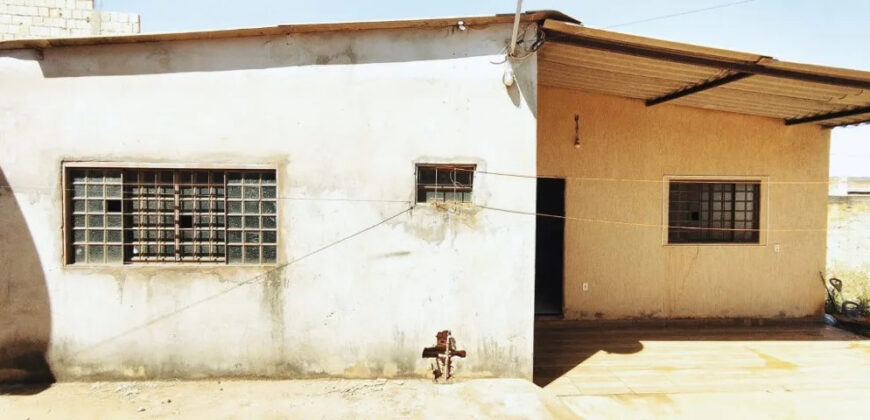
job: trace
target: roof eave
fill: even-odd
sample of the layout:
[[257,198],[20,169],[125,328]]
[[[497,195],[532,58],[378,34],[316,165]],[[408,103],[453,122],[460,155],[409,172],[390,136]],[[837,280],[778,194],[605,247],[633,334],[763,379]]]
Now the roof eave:
[[[709,69],[717,72],[706,79],[683,85],[675,90],[660,92],[656,97],[648,97],[638,94],[650,106],[696,94],[714,91],[719,87],[742,80],[754,75],[788,81],[806,86],[822,85],[846,88],[870,93],[870,72],[841,68],[780,61],[768,56],[733,51],[625,34],[587,27],[548,18],[543,24],[548,42],[582,50],[594,50],[629,57],[677,64],[683,66]],[[824,127],[844,126],[869,122],[870,104],[835,103],[833,96],[830,105],[837,105],[837,109],[828,109],[827,103],[811,112],[793,114],[784,119],[786,125],[814,123]]]
[[[483,16],[453,17],[374,21],[319,23],[294,24],[260,27],[199,31],[141,34],[32,39],[25,39],[0,41],[0,50],[31,49],[45,49],[59,47],[175,41],[216,39],[284,35],[298,33],[334,32],[347,31],[405,29],[440,28],[455,26],[461,20],[465,26],[481,26],[514,22],[514,13]],[[576,19],[554,10],[527,11],[521,15],[521,22],[543,22],[546,18],[575,23],[580,23]]]

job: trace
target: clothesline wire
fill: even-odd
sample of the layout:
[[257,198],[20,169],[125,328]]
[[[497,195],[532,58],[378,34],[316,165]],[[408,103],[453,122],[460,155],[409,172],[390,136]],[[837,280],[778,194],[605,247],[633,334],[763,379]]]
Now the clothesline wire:
[[[558,215],[492,207],[480,205],[473,206],[489,210],[583,222],[642,227],[705,231],[760,232],[821,232],[827,229],[767,229],[704,227],[641,223]],[[735,183],[760,184],[759,180],[737,180],[687,179],[668,180],[664,179],[637,179],[536,175],[529,175],[490,171],[456,166],[446,166],[440,168],[452,170],[451,179],[455,184],[455,171],[472,172],[485,175],[538,179],[559,179],[598,182],[674,183]],[[318,201],[373,203],[402,203],[414,206],[412,200],[382,199],[333,198],[287,196],[277,196],[273,198],[264,198],[226,197],[227,201],[265,200]],[[149,194],[145,197],[73,197],[77,200],[109,200],[153,202],[157,196],[175,198],[175,194],[163,193],[165,194]],[[817,185],[826,184],[830,181],[763,181],[763,185],[777,184],[794,185]],[[24,190],[39,191],[56,190],[56,188],[46,187],[11,186],[5,185],[0,188],[16,191]],[[196,200],[201,202],[208,201],[223,201],[225,197],[218,198],[194,196],[181,196],[182,201]],[[135,215],[148,216],[158,216],[157,212],[144,212],[136,211]],[[156,187],[163,184],[134,184],[139,187]],[[113,184],[96,183],[91,185],[110,185],[122,187],[123,183]],[[214,185],[194,185],[184,187],[214,187]],[[215,211],[203,210],[207,216]],[[457,185],[446,185],[446,190]],[[62,189],[70,193],[73,188]],[[196,209],[184,209],[188,211],[201,211]],[[164,184],[169,186],[174,184]]]
[[222,296],[245,285],[259,282],[268,279],[273,275],[292,265],[367,232],[387,223],[412,210],[409,206],[404,210],[382,219],[376,223],[322,246],[282,264],[271,268],[261,273],[241,281],[216,293],[190,303],[186,305],[151,319],[143,323],[106,338],[77,351],[73,355],[80,354],[121,338],[149,326],[177,315],[194,307]]
[[524,215],[542,217],[547,217],[571,221],[608,224],[639,227],[644,227],[660,229],[673,229],[697,231],[721,231],[744,232],[826,232],[827,229],[816,228],[764,229],[732,228],[696,227],[662,224],[640,223],[599,219],[558,215],[501,208],[478,205],[476,207],[488,210]]
[[832,180],[822,181],[769,181],[757,179],[741,179],[735,180],[731,179],[727,176],[717,177],[692,178],[691,176],[679,177],[675,177],[675,179],[644,179],[622,178],[592,177],[569,176],[555,175],[531,175],[489,171],[450,166],[445,168],[457,171],[466,172],[471,172],[488,175],[534,179],[558,179],[597,182],[622,182],[655,183],[659,184],[668,183],[703,183],[758,184],[769,185],[774,184],[797,185],[807,184],[810,185],[818,185],[829,184],[837,182]]

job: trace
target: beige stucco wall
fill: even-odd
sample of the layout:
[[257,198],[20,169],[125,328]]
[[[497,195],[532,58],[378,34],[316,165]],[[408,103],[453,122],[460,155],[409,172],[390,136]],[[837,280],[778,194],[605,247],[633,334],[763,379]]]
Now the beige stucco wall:
[[[414,162],[467,162],[517,173],[535,172],[535,59],[524,60],[515,70],[520,82],[507,89],[503,83],[503,49],[510,36],[510,24],[486,27],[351,32],[129,45],[45,49],[43,61],[32,51],[3,52],[0,59],[0,165],[10,188],[0,195],[2,208],[15,208],[20,216],[0,225],[4,249],[20,247],[12,238],[20,238],[28,266],[13,268],[22,260],[14,253],[0,252],[0,290],[12,290],[0,296],[0,348],[46,349],[51,370],[61,379],[235,376],[302,377],[316,376],[381,377],[428,375],[429,361],[420,358],[422,347],[434,344],[436,331],[450,328],[469,358],[458,363],[460,375],[531,377],[533,320],[534,220],[472,207],[444,211],[425,205],[371,230],[274,272],[259,267],[191,266],[76,267],[63,265],[61,167],[63,160],[274,165],[279,175],[279,263],[285,264],[407,209],[414,196]],[[509,179],[477,177],[474,186],[474,204],[534,211],[534,185]]]
[[[539,90],[538,174],[581,178],[567,180],[566,215],[589,220],[569,220],[566,225],[565,317],[584,319],[758,317],[800,317],[821,313],[824,297],[817,272],[825,270],[825,241],[829,132],[812,125],[786,127],[778,120],[666,105],[647,107],[641,101],[541,86]],[[770,182],[762,185],[762,231],[762,245],[737,245],[667,246],[662,238],[664,183],[665,176],[758,177]],[[574,148],[574,114],[579,114],[581,148]],[[582,283],[588,283],[588,291],[582,291]],[[810,229],[797,232],[782,229]]]

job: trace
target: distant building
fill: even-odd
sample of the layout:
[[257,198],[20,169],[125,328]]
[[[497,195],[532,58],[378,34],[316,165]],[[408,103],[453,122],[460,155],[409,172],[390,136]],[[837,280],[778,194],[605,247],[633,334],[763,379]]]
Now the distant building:
[[140,32],[140,19],[138,14],[95,10],[93,0],[0,0],[0,41],[20,39],[70,37],[81,37],[85,36],[135,34]]
[[861,195],[870,196],[870,177],[831,177],[830,179],[829,196],[846,196]]
[[854,301],[870,298],[870,177],[832,177],[829,191],[828,220],[827,271],[830,277],[837,277],[843,281],[843,293],[846,298]]

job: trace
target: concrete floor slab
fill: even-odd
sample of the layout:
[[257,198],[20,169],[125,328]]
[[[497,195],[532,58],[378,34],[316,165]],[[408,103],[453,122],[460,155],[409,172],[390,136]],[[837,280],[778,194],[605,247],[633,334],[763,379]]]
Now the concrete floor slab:
[[535,356],[535,382],[558,397],[583,418],[830,418],[867,416],[866,400],[870,395],[870,340],[833,327],[817,324],[805,324],[753,327],[640,327],[600,328],[585,324],[550,321],[536,325]]

